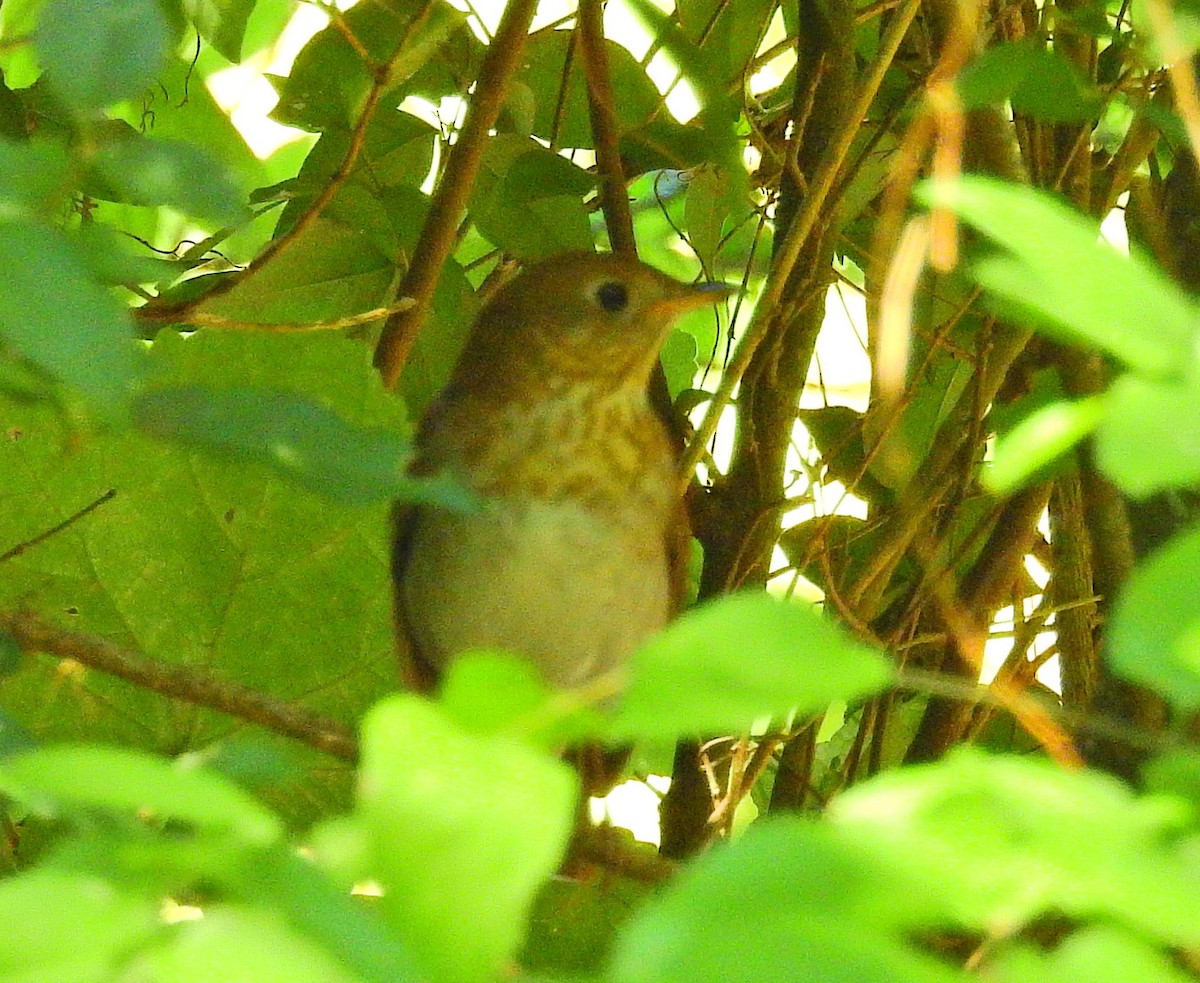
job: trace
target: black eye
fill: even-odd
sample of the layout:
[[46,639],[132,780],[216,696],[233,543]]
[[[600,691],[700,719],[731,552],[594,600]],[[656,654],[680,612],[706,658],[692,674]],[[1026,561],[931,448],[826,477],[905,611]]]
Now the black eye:
[[602,283],[596,290],[595,295],[597,301],[604,310],[613,313],[620,312],[628,306],[629,299],[626,287],[621,283],[615,281]]

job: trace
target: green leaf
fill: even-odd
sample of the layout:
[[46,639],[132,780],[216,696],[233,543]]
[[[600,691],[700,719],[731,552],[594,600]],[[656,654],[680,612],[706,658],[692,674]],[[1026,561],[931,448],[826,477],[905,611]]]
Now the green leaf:
[[400,380],[400,388],[405,402],[413,419],[422,413],[446,382],[463,347],[480,305],[463,268],[454,262],[448,262],[443,269],[433,301],[432,319],[426,329],[420,332]]
[[[241,882],[236,885],[243,900],[266,906],[286,916],[291,927],[339,958],[342,966],[351,968],[369,983],[422,983],[424,977],[418,972],[409,953],[384,923],[349,894],[348,885],[339,886],[294,849],[273,850],[259,862],[250,864],[240,871]],[[352,835],[358,833],[351,819],[339,819],[339,823],[350,829]],[[300,974],[299,979],[324,978]],[[298,977],[288,977],[290,983]]]
[[162,942],[141,952],[131,960],[126,972],[128,977],[153,980],[157,983],[194,983],[198,966],[210,980],[253,980],[257,983],[293,983],[300,980],[319,980],[323,983],[361,983],[364,977],[352,971],[314,940],[297,931],[276,911],[228,904],[205,906],[204,918],[180,923]]
[[1015,111],[1039,120],[1054,123],[1076,122],[1093,118],[1099,111],[1102,103],[1100,93],[1085,81],[1075,66],[1055,50],[1048,48],[1040,38],[998,44],[990,49],[960,74],[957,85],[965,109],[975,109],[1010,101]]
[[249,217],[240,189],[224,165],[201,147],[180,141],[152,139],[133,134],[124,134],[116,139],[105,142],[91,159],[92,175],[98,186],[89,189],[95,196],[142,206],[169,205],[184,213],[225,225],[237,224]]
[[[593,146],[587,99],[586,81],[579,56],[571,57],[572,31],[539,31],[530,37],[525,48],[522,70],[513,81],[524,86],[534,98],[533,135],[562,147],[589,148]],[[626,48],[612,40],[605,40],[613,92],[613,101],[621,132],[645,123],[662,104],[661,95],[646,73]]]
[[0,332],[19,352],[65,382],[79,388],[103,413],[118,415],[124,410],[141,367],[133,338],[133,324],[125,308],[93,280],[80,255],[62,234],[36,223],[0,222],[0,268],[6,272],[0,283]]
[[594,179],[587,172],[530,139],[501,134],[489,140],[470,205],[470,214],[482,234],[495,245],[522,259],[539,259],[567,251],[593,248],[592,232],[582,196],[595,187]]
[[1095,447],[1097,464],[1114,483],[1130,496],[1141,498],[1168,488],[1192,485],[1200,480],[1200,383],[1181,384],[1153,382],[1128,373],[1114,382],[1106,396],[1106,413],[1098,433]]
[[305,397],[284,392],[253,388],[220,390],[197,387],[179,387],[142,393],[132,407],[136,424],[147,433],[247,461],[262,463],[313,491],[347,504],[365,504],[397,498],[408,501],[423,501],[458,510],[470,509],[474,502],[468,492],[446,479],[411,478],[405,473],[410,456],[409,443],[393,431],[353,427],[331,410]]
[[1194,528],[1175,538],[1140,563],[1126,583],[1115,605],[1108,634],[1108,657],[1113,670],[1125,678],[1154,689],[1174,704],[1189,711],[1200,707],[1200,528]]
[[697,169],[688,180],[684,216],[688,242],[695,251],[705,269],[713,269],[721,241],[721,235],[724,224],[738,201],[730,196],[730,182],[723,169],[710,166]]
[[111,747],[61,744],[0,759],[0,789],[45,814],[56,815],[82,809],[101,809],[119,813],[149,812],[163,819],[173,819],[217,831],[226,831],[248,844],[264,846],[278,840],[282,833],[281,821],[252,798],[218,775],[136,751]]
[[614,739],[655,739],[743,731],[757,718],[818,710],[835,700],[855,700],[884,688],[891,677],[891,669],[881,654],[851,639],[809,604],[779,602],[762,593],[736,594],[690,611],[641,648],[631,661],[629,685],[610,731]]
[[185,273],[189,267],[184,262],[146,254],[146,248],[126,234],[98,222],[90,222],[78,228],[71,241],[97,281],[109,285],[151,284],[174,281]]
[[1029,945],[1019,945],[998,953],[989,962],[989,978],[999,983],[1078,983],[1081,979],[1093,983],[1186,983],[1194,978],[1178,968],[1168,954],[1150,945],[1133,933],[1110,925],[1087,926],[1073,933],[1050,951],[1041,951]]
[[477,651],[464,653],[455,659],[442,681],[439,693],[439,704],[445,713],[464,729],[481,734],[503,734],[551,751],[600,732],[603,722],[599,715],[588,707],[575,706],[547,688],[535,667],[525,658],[498,652]]
[[[407,113],[396,112],[375,115],[368,128],[365,140],[357,158],[355,169],[347,179],[347,184],[361,184],[378,198],[384,189],[400,185],[419,188],[429,176],[437,134],[429,124]],[[287,204],[276,230],[277,235],[291,228],[297,216],[305,211],[342,165],[352,137],[348,130],[331,128],[322,134],[305,159],[298,176],[286,185]],[[422,216],[411,219],[419,227]],[[415,243],[415,229],[407,240]]]
[[[33,85],[41,74],[41,70],[34,47],[26,43],[0,45],[0,70],[3,74],[5,85],[14,90],[25,89]],[[0,6],[0,38],[8,41],[29,36],[35,32],[38,20],[47,0],[6,0]]]
[[5,929],[0,935],[0,980],[27,983],[42,980],[69,983],[116,979],[130,951],[147,943],[163,931],[157,898],[136,897],[89,873],[43,868],[0,881],[0,909],[5,911]]
[[202,36],[226,59],[236,63],[241,61],[242,45],[248,19],[255,7],[256,0],[182,0],[183,10]]
[[1094,346],[1120,359],[1139,372],[1159,377],[1179,377],[1191,366],[1198,313],[1196,304],[1155,268],[1137,256],[1127,257],[1098,240],[1097,225],[1047,194],[984,177],[966,176],[954,182],[927,181],[917,188],[916,196],[923,204],[953,209],[966,222],[1000,244],[1008,253],[979,261],[972,269],[980,284],[1017,308],[1035,315],[1043,322],[1036,325],[1067,341]]
[[0,139],[0,207],[9,218],[15,213],[29,217],[46,212],[60,201],[69,188],[71,165],[64,148],[57,143],[46,140],[17,143]]
[[981,932],[1000,923],[1021,927],[1042,916],[1107,920],[1172,944],[1189,945],[1200,922],[1200,883],[1193,863],[1175,844],[1192,817],[1188,806],[1176,798],[1135,797],[1116,779],[1095,771],[1067,771],[1047,760],[1011,755],[992,755],[960,746],[939,764],[889,771],[838,796],[830,806],[830,817],[847,839],[925,882],[924,891],[950,912],[950,923]]
[[672,330],[660,353],[660,358],[670,395],[674,400],[685,390],[692,386],[698,367],[698,348],[696,340],[692,334],[677,328]]
[[150,87],[164,67],[178,32],[163,4],[155,0],[48,0],[41,16],[35,42],[43,66],[54,89],[71,108],[83,113],[95,112],[121,100],[134,98]]
[[[637,915],[619,937],[609,978],[620,983],[728,983],[731,979],[778,983],[818,980],[828,983],[946,983],[963,978],[906,945],[902,929],[932,923],[938,912],[933,893],[922,888],[921,879],[884,865],[829,825],[795,821],[770,821],[753,826],[733,844],[719,846],[671,883],[664,893]],[[755,944],[731,947],[731,940],[752,938]]]
[[734,4],[725,3],[720,0],[683,0],[677,7],[677,15],[684,32],[703,51],[708,69],[716,79],[726,83],[732,83],[741,78],[747,64],[755,55],[777,5],[775,0],[747,0]]
[[576,781],[571,771],[559,762],[509,738],[469,733],[447,718],[435,705],[407,694],[390,698],[372,708],[363,726],[359,816],[372,846],[376,876],[386,892],[379,907],[432,977],[453,983],[491,979],[518,949],[537,889],[558,865],[573,825]]
[[686,170],[711,159],[713,150],[707,133],[700,125],[684,125],[669,117],[652,119],[643,125],[629,129],[620,136],[620,151],[628,177],[665,169]]
[[231,289],[199,304],[199,311],[248,321],[303,325],[362,313],[390,302],[389,292],[395,276],[394,263],[367,243],[358,232],[340,223],[320,218],[268,262],[256,266]]
[[[735,65],[736,59],[725,60],[733,48],[749,45],[756,48],[761,37],[762,23],[755,23],[761,17],[769,17],[773,5],[757,0],[714,8],[720,26],[709,38],[719,38],[719,43],[700,46],[670,17],[650,0],[627,0],[628,5],[674,61],[694,90],[701,105],[700,123],[704,131],[707,145],[705,159],[723,167],[731,180],[731,196],[746,193],[746,172],[741,160],[742,145],[736,131],[742,108],[739,100],[732,97],[734,78],[740,78],[741,65]],[[712,31],[714,24],[710,23],[700,31]]]
[[370,66],[345,36],[351,34],[376,64],[389,66],[389,75],[384,84],[390,89],[400,86],[437,55],[439,46],[464,23],[464,15],[448,4],[439,2],[429,5],[406,0],[379,0],[355,6],[343,14],[345,29],[330,26],[316,34],[299,54],[288,76],[277,81],[280,100],[271,115],[279,122],[315,131],[352,127],[359,117],[373,82]]
[[1200,813],[1200,750],[1182,747],[1165,751],[1149,759],[1140,774],[1147,790],[1156,793],[1174,795],[1187,801]]
[[1057,402],[1034,411],[997,442],[994,459],[981,473],[982,485],[995,495],[1007,495],[1026,483],[1041,470],[1051,464],[1089,435],[1104,419],[1109,403],[1105,397],[1094,397],[1073,402]]
[[0,677],[9,675],[19,667],[24,653],[18,641],[9,633],[5,631],[0,631]]
[[[257,464],[248,466],[147,437],[135,429],[108,429],[79,440],[48,404],[1,403],[7,438],[0,442],[0,544],[24,543],[58,524],[111,489],[117,494],[74,524],[0,567],[0,605],[28,607],[61,624],[104,637],[171,667],[188,665],[335,720],[355,721],[373,701],[397,686],[388,551],[390,503],[351,507],[314,495]],[[163,331],[148,352],[156,387],[269,388],[306,395],[355,426],[404,432],[402,403],[384,390],[365,345],[328,333],[294,336],[201,331],[186,338]],[[95,740],[154,750],[208,748],[247,726],[214,711],[186,706],[112,677],[80,668],[65,679],[59,660],[29,657],[3,684],[4,709],[38,741]],[[326,756],[264,731],[257,734],[295,764],[295,777],[271,788],[271,803],[292,822],[306,823],[350,804],[350,770]]]

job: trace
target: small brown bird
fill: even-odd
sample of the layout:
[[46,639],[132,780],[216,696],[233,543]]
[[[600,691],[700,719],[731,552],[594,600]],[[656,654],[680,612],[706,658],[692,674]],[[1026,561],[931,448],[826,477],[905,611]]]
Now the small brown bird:
[[664,626],[679,602],[687,527],[679,501],[676,455],[666,429],[648,402],[647,387],[659,351],[677,317],[729,292],[725,285],[684,285],[631,258],[577,252],[537,263],[499,291],[478,317],[450,380],[419,425],[415,471],[451,473],[480,496],[482,509],[468,516],[424,505],[399,512],[393,556],[399,645],[407,683],[427,692],[458,652],[471,648],[500,648],[528,658],[553,688],[576,687],[622,665],[641,642]]

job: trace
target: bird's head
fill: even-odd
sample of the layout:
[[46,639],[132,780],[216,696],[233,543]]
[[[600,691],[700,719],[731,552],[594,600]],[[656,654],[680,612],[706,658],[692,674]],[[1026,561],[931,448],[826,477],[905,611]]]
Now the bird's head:
[[[684,284],[636,260],[613,255],[576,252],[565,254],[533,265],[499,291],[480,312],[455,374],[455,383],[474,387],[490,385],[555,389],[587,382],[611,391],[633,387],[644,388],[659,351],[677,318],[686,312],[708,306],[730,292],[725,284]],[[508,384],[494,376],[502,373],[509,376]]]

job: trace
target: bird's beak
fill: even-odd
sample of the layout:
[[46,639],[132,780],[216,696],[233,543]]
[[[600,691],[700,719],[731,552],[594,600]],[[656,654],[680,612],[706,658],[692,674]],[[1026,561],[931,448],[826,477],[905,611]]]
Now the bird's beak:
[[650,310],[654,315],[672,320],[684,314],[713,304],[735,293],[737,287],[721,282],[707,282],[695,284],[678,284],[678,289],[669,296],[650,304]]

